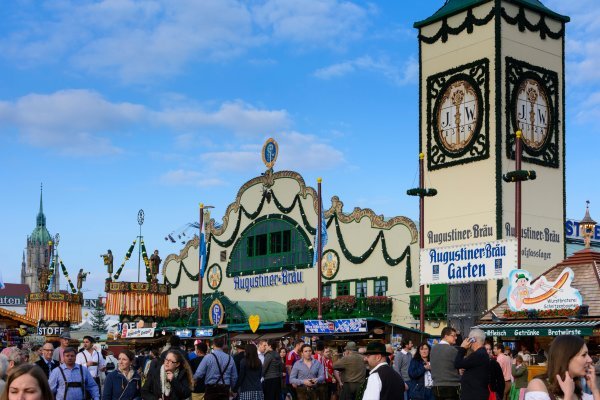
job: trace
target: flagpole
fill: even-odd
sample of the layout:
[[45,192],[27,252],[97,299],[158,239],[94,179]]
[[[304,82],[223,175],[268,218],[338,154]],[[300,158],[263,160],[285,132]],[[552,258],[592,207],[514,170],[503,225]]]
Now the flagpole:
[[202,325],[202,298],[203,286],[202,265],[203,261],[202,257],[202,253],[201,246],[202,248],[203,214],[204,204],[200,202],[199,207],[200,212],[199,219],[199,241],[198,248],[199,254],[198,289],[198,318],[197,322],[199,329]]
[[322,283],[321,274],[322,252],[322,230],[321,226],[323,221],[322,220],[322,203],[321,190],[322,178],[317,178],[318,186],[318,210],[317,239],[317,249],[314,251],[318,251],[317,260],[317,267],[318,286],[317,284],[318,292],[318,319],[321,320],[322,318]]

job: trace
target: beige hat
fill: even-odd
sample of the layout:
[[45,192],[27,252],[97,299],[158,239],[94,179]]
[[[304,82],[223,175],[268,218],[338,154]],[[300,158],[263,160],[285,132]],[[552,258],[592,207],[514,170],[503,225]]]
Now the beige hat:
[[351,341],[349,341],[344,348],[344,350],[357,351],[357,346],[355,342]]

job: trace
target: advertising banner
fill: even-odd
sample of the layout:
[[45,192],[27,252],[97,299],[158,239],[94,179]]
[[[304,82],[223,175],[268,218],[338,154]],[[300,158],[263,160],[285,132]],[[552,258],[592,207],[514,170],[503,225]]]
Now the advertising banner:
[[328,320],[304,320],[306,334],[307,333],[320,333],[324,334],[345,333],[356,333],[367,332],[367,323],[366,319],[358,318],[360,319],[350,319]]
[[128,329],[124,325],[121,335],[121,339],[142,338],[150,338],[154,337],[155,328],[142,328]]
[[566,266],[554,282],[548,282],[545,276],[540,276],[536,281],[532,283],[532,278],[530,273],[525,270],[514,270],[510,272],[509,279],[509,284],[507,294],[507,300],[509,308],[513,311],[542,310],[574,309],[582,304],[582,297],[579,291],[571,286],[574,276],[574,272]]
[[213,329],[211,328],[205,328],[201,329],[196,329],[195,332],[195,337],[212,337],[213,335]]
[[508,278],[508,272],[516,267],[517,259],[517,244],[515,239],[509,239],[482,243],[423,249],[420,253],[420,284],[458,283]]

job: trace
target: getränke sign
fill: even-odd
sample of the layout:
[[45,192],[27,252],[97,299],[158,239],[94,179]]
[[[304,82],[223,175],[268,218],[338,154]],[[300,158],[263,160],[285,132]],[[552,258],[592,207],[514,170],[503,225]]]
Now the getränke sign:
[[510,309],[514,311],[539,310],[572,309],[582,305],[582,297],[579,291],[570,286],[574,278],[574,274],[571,268],[565,267],[554,282],[548,282],[545,276],[541,276],[533,283],[531,275],[527,270],[514,270],[509,273],[509,284],[507,294],[507,302]]
[[516,266],[517,256],[517,245],[515,239],[508,239],[482,243],[424,249],[420,251],[420,270],[421,284],[458,283],[496,279],[502,279],[508,277],[508,272]]

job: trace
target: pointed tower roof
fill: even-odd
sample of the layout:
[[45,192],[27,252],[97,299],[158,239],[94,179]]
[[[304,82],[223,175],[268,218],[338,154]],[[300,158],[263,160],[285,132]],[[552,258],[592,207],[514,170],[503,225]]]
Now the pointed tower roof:
[[46,218],[43,212],[43,188],[41,185],[40,190],[40,200],[39,211],[36,218],[36,226],[45,226],[46,224]]
[[36,243],[45,245],[51,240],[51,236],[46,227],[46,218],[43,211],[43,196],[42,194],[43,188],[41,185],[40,190],[40,202],[39,211],[36,218],[36,227],[33,231],[30,237],[30,241]]
[[[478,6],[482,4],[490,2],[492,0],[446,0],[444,5],[432,15],[424,20],[413,23],[415,28],[420,28],[422,27],[459,13],[472,7]],[[540,13],[562,22],[569,22],[571,18],[559,14],[549,9],[539,0],[510,0],[509,2],[513,3],[518,6],[522,6],[526,8]]]

